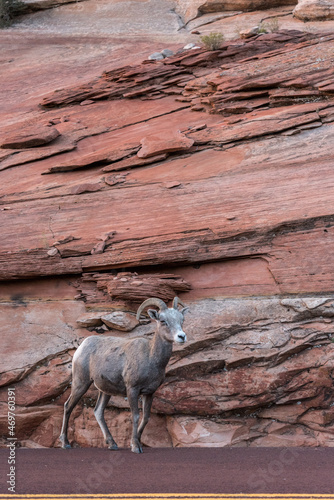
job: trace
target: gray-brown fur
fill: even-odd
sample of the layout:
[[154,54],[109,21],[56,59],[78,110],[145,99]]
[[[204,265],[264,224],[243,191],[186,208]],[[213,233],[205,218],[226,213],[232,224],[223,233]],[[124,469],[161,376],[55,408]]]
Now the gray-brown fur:
[[[123,339],[119,338],[91,336],[85,339],[77,350],[73,358],[71,394],[64,406],[64,413],[63,424],[60,439],[63,448],[71,448],[67,435],[69,417],[73,409],[92,383],[99,389],[98,397],[94,412],[109,449],[116,450],[117,446],[104,420],[104,411],[112,394],[126,395],[131,409],[133,425],[131,444],[131,450],[136,453],[142,453],[140,438],[149,418],[154,393],[164,380],[166,366],[172,353],[172,342],[186,342],[186,336],[182,329],[185,308],[180,311],[177,306],[183,303],[175,296],[172,308],[168,308],[162,300],[153,298],[145,301],[139,308],[137,314],[137,320],[146,308],[150,306],[157,306],[160,310],[148,309],[148,315],[157,322],[154,337],[150,339],[145,338]],[[139,396],[142,396],[143,406],[143,416],[139,426],[139,413],[138,402]]]

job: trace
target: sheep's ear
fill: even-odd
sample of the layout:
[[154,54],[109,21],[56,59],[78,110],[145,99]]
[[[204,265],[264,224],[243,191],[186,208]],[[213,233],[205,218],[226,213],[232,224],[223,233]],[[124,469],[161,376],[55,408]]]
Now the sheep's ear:
[[157,311],[153,309],[148,309],[148,312],[147,310],[149,317],[150,315],[150,318],[155,320],[159,320],[159,315],[158,311]]
[[181,312],[183,315],[188,311],[190,310],[188,309],[190,308],[186,307],[182,309]]

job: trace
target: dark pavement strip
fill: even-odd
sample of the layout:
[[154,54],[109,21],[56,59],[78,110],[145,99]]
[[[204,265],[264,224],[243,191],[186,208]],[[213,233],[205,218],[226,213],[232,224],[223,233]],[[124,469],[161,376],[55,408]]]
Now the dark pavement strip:
[[196,498],[253,498],[301,498],[334,499],[334,476],[333,472],[334,448],[168,448],[146,448],[141,456],[124,449],[114,452],[106,449],[86,448],[76,448],[71,450],[53,449],[17,449],[15,459],[15,493],[8,492],[9,469],[7,449],[0,449],[0,494],[0,499],[31,498],[60,498],[124,499],[133,498]]
[[167,494],[163,494],[159,495],[155,494],[124,494],[120,495],[114,494],[102,494],[88,495],[75,494],[59,495],[35,494],[0,494],[0,499],[3,500],[69,500],[152,500],[334,500],[334,495],[295,495],[291,494],[281,495],[266,494],[256,495],[231,494],[201,495],[191,494],[187,495],[183,494],[175,494],[171,496]]

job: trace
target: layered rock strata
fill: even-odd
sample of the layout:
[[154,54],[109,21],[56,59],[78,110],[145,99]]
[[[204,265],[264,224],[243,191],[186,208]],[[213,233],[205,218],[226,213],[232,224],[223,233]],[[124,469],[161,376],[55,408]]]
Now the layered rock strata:
[[[137,325],[134,315],[139,303],[152,294],[167,301],[177,294],[191,308],[184,326],[190,340],[184,346],[176,347],[167,371],[167,379],[156,395],[153,418],[142,439],[147,446],[331,446],[333,442],[333,259],[330,250],[334,234],[332,153],[334,110],[334,76],[332,66],[333,33],[319,35],[287,30],[226,43],[214,53],[201,49],[182,51],[167,59],[104,71],[100,77],[76,87],[66,87],[46,94],[28,118],[7,126],[1,133],[0,165],[3,192],[0,201],[2,236],[0,254],[0,306],[2,311],[1,434],[7,436],[7,387],[15,387],[17,407],[17,438],[25,446],[57,446],[64,402],[69,394],[72,355],[86,335],[129,336],[152,335],[154,324]],[[91,389],[74,412],[70,438],[82,446],[104,446],[92,411],[97,393]],[[113,396],[106,413],[112,431],[120,446],[128,445],[130,421],[126,399]]]

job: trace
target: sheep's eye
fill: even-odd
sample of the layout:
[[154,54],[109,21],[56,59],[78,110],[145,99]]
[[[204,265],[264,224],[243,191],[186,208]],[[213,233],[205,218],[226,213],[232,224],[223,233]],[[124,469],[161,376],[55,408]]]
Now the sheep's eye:
[[161,323],[164,327],[165,326],[167,325],[166,321],[162,320],[161,319]]

